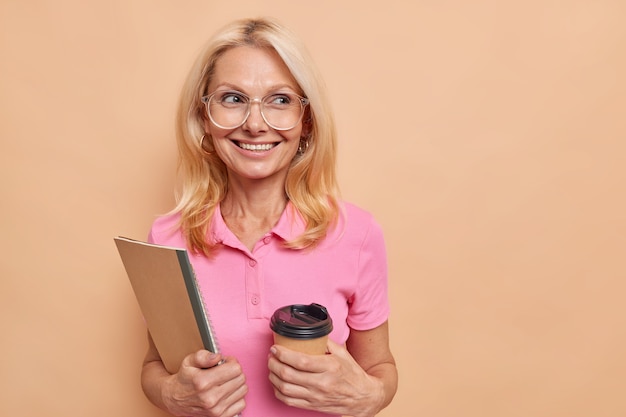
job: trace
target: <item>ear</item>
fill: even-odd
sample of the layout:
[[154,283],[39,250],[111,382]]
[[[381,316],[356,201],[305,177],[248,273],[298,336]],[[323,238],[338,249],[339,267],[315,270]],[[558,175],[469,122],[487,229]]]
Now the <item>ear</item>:
[[307,138],[312,134],[313,127],[313,123],[312,116],[310,109],[307,108],[307,109],[303,117],[301,138],[302,137]]
[[205,134],[210,135],[210,129],[211,123],[208,117],[203,117],[203,121]]

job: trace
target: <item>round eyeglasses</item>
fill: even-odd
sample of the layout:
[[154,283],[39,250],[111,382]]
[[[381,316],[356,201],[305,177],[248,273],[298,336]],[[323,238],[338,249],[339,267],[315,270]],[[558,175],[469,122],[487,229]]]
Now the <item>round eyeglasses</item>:
[[234,90],[221,90],[202,97],[201,101],[205,103],[208,116],[213,124],[222,129],[234,129],[244,124],[249,117],[253,103],[258,103],[263,120],[272,128],[276,130],[289,130],[295,127],[301,120],[309,100],[294,93],[286,92],[272,93],[262,98],[251,98],[245,94]]

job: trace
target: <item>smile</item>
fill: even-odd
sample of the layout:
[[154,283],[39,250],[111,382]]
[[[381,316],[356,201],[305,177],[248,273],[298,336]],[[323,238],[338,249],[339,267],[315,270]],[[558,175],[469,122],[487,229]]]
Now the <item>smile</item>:
[[236,142],[237,146],[238,146],[243,149],[251,151],[259,152],[264,151],[268,151],[277,145],[277,143],[254,144],[253,144],[238,142]]

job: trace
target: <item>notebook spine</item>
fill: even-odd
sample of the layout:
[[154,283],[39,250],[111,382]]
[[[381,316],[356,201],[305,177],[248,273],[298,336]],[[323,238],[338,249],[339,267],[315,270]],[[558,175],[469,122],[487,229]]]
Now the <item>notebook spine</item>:
[[216,337],[211,319],[204,298],[201,293],[198,281],[194,270],[189,260],[188,254],[186,250],[180,248],[177,252],[183,274],[185,278],[185,282],[193,310],[203,343],[205,349],[215,353],[220,353],[219,345]]

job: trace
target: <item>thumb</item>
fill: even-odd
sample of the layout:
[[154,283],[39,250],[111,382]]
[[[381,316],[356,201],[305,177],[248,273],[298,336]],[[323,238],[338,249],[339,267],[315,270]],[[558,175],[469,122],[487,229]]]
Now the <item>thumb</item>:
[[218,364],[222,359],[220,354],[216,354],[211,352],[207,350],[201,350],[187,356],[184,361],[184,364],[191,367],[203,369],[210,368]]
[[327,344],[327,349],[330,354],[340,355],[341,356],[345,356],[347,353],[347,349],[342,345],[340,345],[333,341],[329,338]]

